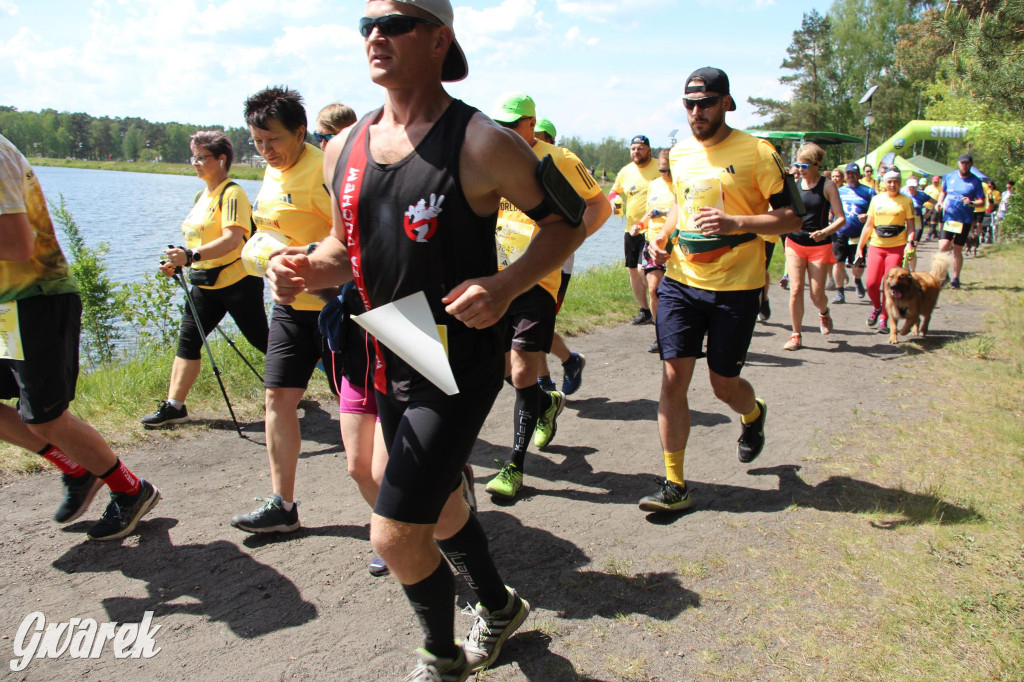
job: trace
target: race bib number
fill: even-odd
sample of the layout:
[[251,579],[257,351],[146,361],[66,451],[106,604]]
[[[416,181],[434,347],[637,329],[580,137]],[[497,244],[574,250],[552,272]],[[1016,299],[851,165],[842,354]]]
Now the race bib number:
[[506,268],[520,258],[526,251],[532,238],[536,226],[507,220],[498,220],[495,236],[498,265],[499,270]]
[[943,225],[943,229],[944,231],[956,234],[960,234],[963,232],[964,224],[958,221],[945,221]]
[[24,352],[21,340],[17,306],[16,300],[0,304],[0,359],[24,360]]
[[270,255],[283,247],[288,245],[289,241],[288,237],[278,232],[267,230],[261,230],[256,233],[246,244],[241,253],[241,258],[245,271],[250,275],[258,277],[265,277]]
[[681,199],[679,209],[681,218],[680,229],[687,231],[700,231],[695,222],[702,207],[716,208],[724,211],[724,203],[722,187],[720,179],[715,177],[690,180],[688,184],[680,183],[678,195]]
[[201,240],[201,225],[191,223],[187,223],[182,226],[183,239],[184,238],[186,248],[193,249],[193,250],[198,248],[202,245]]

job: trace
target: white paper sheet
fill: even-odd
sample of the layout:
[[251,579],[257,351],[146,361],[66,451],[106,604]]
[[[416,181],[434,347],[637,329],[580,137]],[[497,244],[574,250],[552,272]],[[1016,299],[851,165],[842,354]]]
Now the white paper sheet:
[[459,391],[425,294],[419,292],[351,318],[357,323],[448,395],[456,395]]

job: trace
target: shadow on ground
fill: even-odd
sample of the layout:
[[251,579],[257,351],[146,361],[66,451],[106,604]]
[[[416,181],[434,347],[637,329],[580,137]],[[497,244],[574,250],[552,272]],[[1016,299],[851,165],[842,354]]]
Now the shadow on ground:
[[87,542],[71,548],[53,563],[54,567],[66,573],[120,573],[129,578],[145,582],[148,598],[108,597],[102,601],[111,621],[140,622],[145,611],[153,611],[156,618],[174,613],[198,615],[210,621],[224,622],[237,637],[254,638],[287,628],[303,625],[317,618],[318,613],[315,604],[304,600],[295,584],[276,570],[255,560],[233,543],[221,540],[203,544],[173,545],[168,531],[179,523],[175,519],[157,518],[140,524],[139,544],[135,546],[114,542],[95,543]]

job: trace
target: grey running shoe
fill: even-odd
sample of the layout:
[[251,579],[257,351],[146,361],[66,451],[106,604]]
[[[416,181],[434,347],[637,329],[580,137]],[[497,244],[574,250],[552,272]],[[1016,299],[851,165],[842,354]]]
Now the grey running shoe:
[[833,299],[832,298],[832,303],[839,304],[845,304],[846,300],[845,299],[845,292],[843,289],[839,289],[837,293]]
[[[581,354],[577,352],[571,352],[570,357],[563,365],[564,373],[562,387],[562,393],[565,395],[570,395],[576,392],[582,386],[582,372],[586,363],[586,358]],[[556,387],[552,386],[547,392],[551,392]]]
[[122,538],[130,534],[136,527],[140,519],[147,513],[155,507],[161,498],[161,493],[150,483],[142,478],[140,491],[134,495],[111,492],[110,501],[100,520],[87,533],[89,538],[93,540],[112,540]]
[[530,604],[518,595],[514,589],[506,586],[509,596],[509,604],[503,610],[492,613],[478,603],[475,607],[466,607],[463,612],[475,616],[475,621],[466,640],[462,643],[470,671],[477,672],[490,666],[497,660],[504,642],[525,622],[530,610]]
[[692,506],[692,501],[689,497],[687,488],[665,479],[658,493],[642,498],[639,503],[639,508],[644,511],[651,512],[664,512],[685,510]]
[[660,345],[658,341],[654,341],[647,349],[648,353],[656,354],[660,352]]
[[422,648],[417,650],[418,664],[403,680],[403,682],[463,682],[473,673],[468,663],[466,654],[460,649],[459,656],[455,659],[447,659],[439,658]]
[[464,467],[462,475],[463,489],[463,497],[470,509],[475,513],[477,509],[477,502],[474,485],[475,481],[475,476],[471,465],[467,463]]
[[283,533],[292,532],[300,528],[297,510],[298,504],[297,500],[290,511],[286,511],[283,507],[283,498],[277,493],[268,498],[255,498],[266,503],[263,506],[247,514],[233,516],[230,523],[234,527],[247,532],[256,533]]
[[856,278],[854,282],[858,298],[863,299],[866,295],[867,292],[865,287],[860,278]]
[[755,421],[749,424],[742,424],[741,435],[738,440],[738,460],[743,463],[749,463],[758,457],[763,449],[765,442],[764,426],[766,421],[767,407],[765,401],[756,398],[756,403],[761,407],[761,413]]
[[652,323],[652,315],[650,309],[641,308],[635,317],[631,321],[631,325],[640,325]]
[[75,478],[66,473],[62,473],[62,481],[64,489],[64,498],[53,517],[57,523],[68,523],[80,517],[90,505],[99,489],[103,486],[103,482],[96,476],[88,472]]
[[376,577],[381,577],[389,574],[389,569],[384,560],[379,556],[375,555],[370,562],[368,566],[369,573]]
[[188,422],[189,418],[187,409],[184,405],[180,408],[176,408],[168,401],[159,401],[159,406],[155,413],[143,417],[140,421],[147,428],[157,428],[175,424]]

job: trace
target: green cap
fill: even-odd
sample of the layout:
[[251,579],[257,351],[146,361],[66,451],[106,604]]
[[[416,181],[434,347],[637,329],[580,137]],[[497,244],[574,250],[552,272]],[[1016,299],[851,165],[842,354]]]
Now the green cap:
[[535,117],[536,113],[535,104],[532,98],[524,92],[510,92],[499,97],[496,101],[491,114],[493,120],[506,123],[514,122],[524,117]]
[[557,138],[556,129],[553,123],[548,118],[542,118],[537,120],[534,131],[535,133],[544,132],[548,134],[553,138]]

